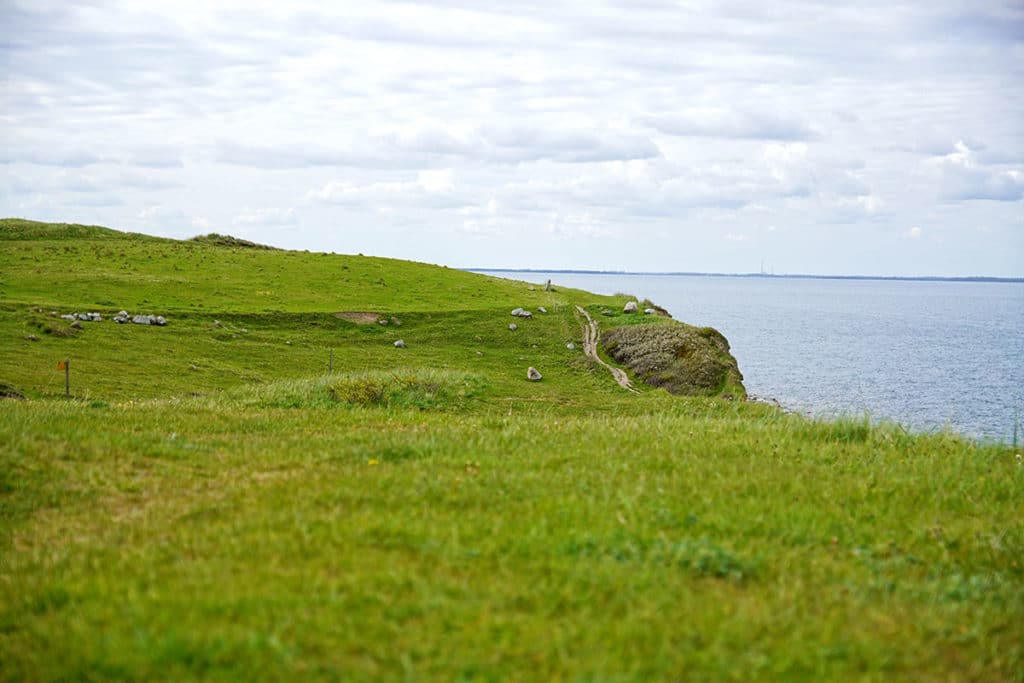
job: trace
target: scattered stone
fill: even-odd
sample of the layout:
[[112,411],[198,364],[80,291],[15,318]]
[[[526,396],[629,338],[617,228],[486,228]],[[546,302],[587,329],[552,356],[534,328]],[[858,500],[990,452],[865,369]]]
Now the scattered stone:
[[527,371],[527,379],[530,381],[541,381],[542,377],[541,373],[535,368],[531,366]]
[[535,291],[535,288],[532,286],[531,286],[527,288],[529,289],[527,290],[531,291]]
[[576,347],[574,343],[570,342],[571,343],[566,344],[566,348],[569,350],[575,350]]
[[543,314],[547,314],[548,312],[544,306],[538,308],[539,312]]
[[634,301],[630,301],[625,304],[624,309],[624,313],[636,313],[638,309],[638,304]]
[[190,366],[190,370],[193,371],[198,371],[199,369],[195,364],[191,364]]
[[397,348],[403,349],[407,347],[404,341],[400,339],[394,342],[394,346]]
[[611,316],[615,315],[614,312],[608,309],[603,309],[601,313],[606,316]]
[[480,351],[476,351],[476,355],[479,356],[483,356],[483,353]]
[[50,317],[58,317],[58,313],[56,311],[52,311],[49,313]]
[[647,315],[651,315],[656,313],[655,309],[651,308],[648,308],[643,311]]
[[507,328],[511,331],[515,331],[519,328],[518,327],[515,323],[510,323]]
[[62,319],[70,321],[73,321],[77,319],[77,316],[74,314],[64,314],[59,317]]
[[81,322],[76,320],[77,321],[72,322],[70,326],[71,327],[77,329],[81,329],[84,327]]
[[511,313],[512,317],[517,317],[521,316],[524,312],[523,308],[518,307],[514,309],[513,309]]
[[287,340],[283,343],[285,343],[285,345],[292,345],[292,342]]
[[33,334],[29,334],[24,337],[26,340],[31,341],[38,341],[38,337],[37,336]]
[[243,328],[238,331],[243,334],[247,334],[248,331],[247,328]]
[[87,321],[91,320],[90,314],[84,313],[79,313],[78,315],[77,313],[77,318],[82,321]]
[[118,324],[124,324],[129,322],[128,314],[123,311],[113,318],[113,321]]
[[161,326],[163,326],[167,324],[167,320],[162,316],[156,316],[155,320],[155,324]]
[[122,317],[126,318],[129,317],[128,311],[122,310],[117,313],[117,317]]
[[384,326],[388,325],[389,323],[387,319],[382,318],[378,320],[378,324]]
[[136,315],[131,318],[131,321],[133,324],[148,325],[150,324],[149,316],[143,315]]

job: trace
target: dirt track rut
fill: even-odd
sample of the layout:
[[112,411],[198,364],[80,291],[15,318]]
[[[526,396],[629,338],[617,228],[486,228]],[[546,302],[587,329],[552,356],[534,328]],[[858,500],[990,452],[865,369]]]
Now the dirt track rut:
[[607,369],[619,385],[630,392],[639,393],[632,384],[625,371],[610,365],[601,359],[597,351],[597,345],[600,338],[598,324],[583,307],[577,305],[576,310],[585,317],[584,328],[584,350],[585,354]]

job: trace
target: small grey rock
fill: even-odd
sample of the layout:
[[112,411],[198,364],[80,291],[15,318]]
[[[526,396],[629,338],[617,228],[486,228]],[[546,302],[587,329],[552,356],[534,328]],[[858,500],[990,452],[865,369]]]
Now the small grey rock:
[[531,366],[527,371],[527,379],[530,381],[538,381],[542,380],[542,376],[540,372],[535,368]]
[[519,328],[518,327],[515,323],[510,323],[507,328],[511,331],[515,331]]
[[75,314],[64,314],[59,317],[62,319],[72,321],[76,320],[77,318]]
[[117,317],[119,317],[128,318],[129,316],[128,312],[124,310],[122,310],[118,312]]
[[518,307],[514,309],[513,309],[511,313],[512,317],[518,317],[523,314],[524,310],[523,308]]
[[378,324],[384,326],[385,326],[389,324],[388,320],[383,318],[378,320]]
[[548,312],[545,307],[542,306],[538,308],[538,311],[543,314],[547,314]]
[[570,342],[571,343],[566,344],[566,348],[569,350],[575,350],[576,347],[574,343]]
[[394,342],[394,346],[397,348],[401,348],[402,349],[406,348],[406,344],[405,344],[404,340],[399,339]]
[[624,313],[636,313],[638,309],[638,304],[634,301],[630,301],[625,304],[624,309]]
[[155,320],[155,324],[161,326],[163,326],[167,324],[167,320],[162,316],[156,316]]
[[131,318],[131,321],[133,324],[148,325],[150,324],[149,316],[143,315],[136,315]]
[[91,318],[90,314],[86,313],[80,313],[78,314],[77,315],[78,319],[82,321],[87,321],[91,320]]
[[76,321],[72,322],[70,326],[71,327],[77,329],[82,329],[83,327],[82,323],[81,322],[76,320]]
[[520,315],[521,318],[528,319],[532,319],[533,315],[531,311],[527,310],[523,310],[521,314]]
[[651,315],[656,313],[655,309],[651,308],[648,308],[644,310],[644,314]]
[[37,336],[33,334],[29,334],[24,337],[26,340],[31,341],[38,341],[38,337]]

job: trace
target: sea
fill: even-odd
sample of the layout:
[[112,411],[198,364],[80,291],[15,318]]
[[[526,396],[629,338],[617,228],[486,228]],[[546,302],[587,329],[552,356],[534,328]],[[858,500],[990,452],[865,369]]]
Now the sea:
[[667,309],[675,319],[694,325],[715,327],[726,336],[737,359],[750,396],[775,400],[787,409],[818,417],[860,416],[895,422],[914,432],[950,430],[977,440],[1024,444],[1024,282],[853,279],[729,276],[487,271],[492,275],[541,284],[550,279],[554,284],[604,294],[627,293]]

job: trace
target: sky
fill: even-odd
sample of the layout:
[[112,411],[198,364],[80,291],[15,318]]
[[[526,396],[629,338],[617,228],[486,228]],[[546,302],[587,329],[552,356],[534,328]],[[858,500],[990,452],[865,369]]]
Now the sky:
[[460,267],[949,276],[1024,276],[1024,1],[908,1],[742,0],[718,2],[659,0],[442,0],[418,3],[148,0],[133,2],[0,0],[0,216],[93,224],[175,238],[218,232],[286,248],[395,257]]

